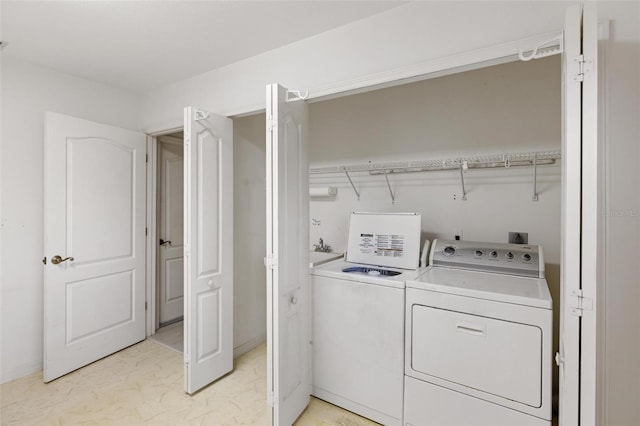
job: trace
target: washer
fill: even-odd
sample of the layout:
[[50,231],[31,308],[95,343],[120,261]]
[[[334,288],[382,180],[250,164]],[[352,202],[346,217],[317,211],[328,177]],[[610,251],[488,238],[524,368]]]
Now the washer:
[[404,421],[406,425],[551,425],[552,301],[544,275],[544,262],[542,250],[539,246],[435,240],[430,253],[430,265],[420,277],[406,282],[405,401]]
[[405,280],[416,279],[421,272],[418,268],[421,218],[419,213],[404,214],[351,213],[346,257],[310,270],[313,302],[312,395],[380,423],[401,426],[403,417]]

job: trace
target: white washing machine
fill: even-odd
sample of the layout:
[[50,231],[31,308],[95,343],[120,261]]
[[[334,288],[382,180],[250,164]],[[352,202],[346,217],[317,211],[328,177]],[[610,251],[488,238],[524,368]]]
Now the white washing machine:
[[311,269],[313,318],[312,337],[312,395],[385,425],[401,425],[403,416],[405,280],[416,279],[420,272],[418,268],[421,218],[419,213],[404,214],[352,213],[350,217],[348,245],[345,258]]
[[435,240],[431,249],[429,267],[415,280],[406,281],[405,398],[404,424],[417,426],[442,425],[551,425],[552,323],[552,301],[544,275],[543,249],[533,245],[500,244]]

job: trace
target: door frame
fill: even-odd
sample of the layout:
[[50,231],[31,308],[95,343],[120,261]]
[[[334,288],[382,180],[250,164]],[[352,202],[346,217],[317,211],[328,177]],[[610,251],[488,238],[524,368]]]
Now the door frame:
[[157,244],[158,238],[157,225],[157,215],[158,201],[157,197],[158,183],[157,162],[158,146],[158,137],[178,132],[183,130],[182,118],[164,124],[153,130],[145,132],[147,136],[146,205],[146,228],[147,232],[146,245],[146,278],[145,282],[146,288],[146,322],[145,329],[147,337],[155,334],[159,324],[159,313],[157,307],[158,296],[157,285],[158,273]]

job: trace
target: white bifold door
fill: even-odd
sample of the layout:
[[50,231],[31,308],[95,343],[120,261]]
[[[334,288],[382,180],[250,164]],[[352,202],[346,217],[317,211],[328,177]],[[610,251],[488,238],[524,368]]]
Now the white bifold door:
[[267,85],[267,105],[266,109],[267,133],[266,173],[267,189],[267,255],[265,262],[267,269],[267,380],[268,403],[271,408],[271,421],[273,425],[289,425],[293,423],[309,403],[311,387],[310,382],[311,371],[310,330],[309,249],[308,207],[307,104],[278,84]]
[[560,347],[556,358],[559,368],[559,425],[596,424],[596,288],[601,263],[598,259],[599,213],[599,177],[601,173],[598,158],[598,81],[597,68],[598,30],[595,4],[586,3],[569,7],[566,12],[564,34],[563,71],[563,184],[562,209],[562,251],[560,333]]
[[146,136],[142,134],[55,113],[47,113],[45,117],[45,176],[44,341],[44,381],[47,382],[144,339],[145,335],[145,172]]
[[233,369],[233,133],[233,125],[231,119],[213,114],[188,106],[184,113],[184,266],[185,297],[184,304],[184,363],[185,391],[190,395]]

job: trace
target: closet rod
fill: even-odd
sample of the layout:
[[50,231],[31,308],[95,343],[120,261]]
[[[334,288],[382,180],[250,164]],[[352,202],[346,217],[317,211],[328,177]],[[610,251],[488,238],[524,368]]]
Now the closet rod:
[[311,168],[308,172],[313,175],[318,174],[347,173],[368,173],[372,175],[400,173],[457,170],[465,161],[468,169],[495,168],[505,168],[525,166],[538,166],[555,164],[557,160],[561,158],[561,151],[546,151],[525,153],[503,154],[451,158],[440,160],[429,160],[404,162],[376,163],[331,167]]

